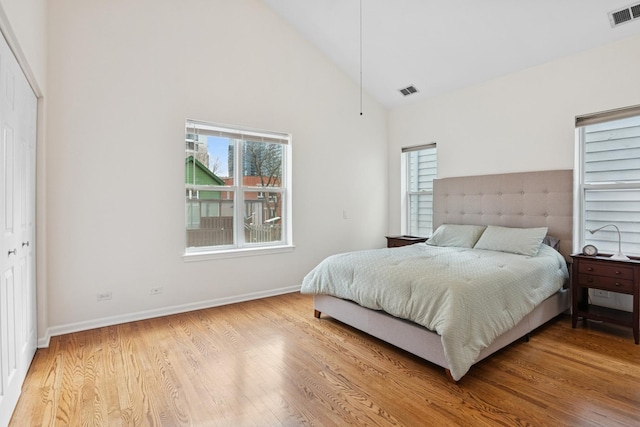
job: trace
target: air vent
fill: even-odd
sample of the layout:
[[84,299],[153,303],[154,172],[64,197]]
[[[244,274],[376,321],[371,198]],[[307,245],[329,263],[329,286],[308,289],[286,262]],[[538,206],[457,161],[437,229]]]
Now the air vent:
[[407,96],[417,92],[419,91],[412,85],[405,88],[401,89],[398,90],[405,96]]
[[640,18],[640,4],[633,4],[635,5],[630,5],[622,9],[610,12],[609,14],[609,18],[612,28],[617,26]]

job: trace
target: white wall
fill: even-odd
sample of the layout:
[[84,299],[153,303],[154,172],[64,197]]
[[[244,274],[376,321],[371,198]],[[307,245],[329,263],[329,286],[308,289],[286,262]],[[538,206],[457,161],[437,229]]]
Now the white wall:
[[[259,0],[140,0],[134,1],[58,0],[49,3],[49,80],[47,172],[49,273],[48,278],[50,332],[54,334],[153,314],[268,295],[299,285],[304,275],[324,257],[335,252],[384,246],[387,220],[386,110],[365,96],[364,116],[359,116],[359,88]],[[293,221],[295,250],[290,253],[185,263],[182,257],[184,246],[184,119],[188,118],[293,133]],[[96,293],[112,291],[112,301],[96,302]],[[164,294],[149,296],[151,286],[163,286]],[[342,219],[343,208],[349,212],[349,219]]]
[[400,157],[401,147],[422,144],[434,141],[438,143],[438,177],[444,177],[573,168],[575,117],[579,115],[640,104],[640,38],[636,37],[509,75],[452,93],[394,110],[389,113],[389,232],[400,233]]

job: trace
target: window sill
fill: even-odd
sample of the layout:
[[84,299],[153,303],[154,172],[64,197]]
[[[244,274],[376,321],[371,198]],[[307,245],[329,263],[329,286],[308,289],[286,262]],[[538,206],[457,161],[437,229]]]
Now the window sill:
[[254,248],[233,249],[210,252],[185,253],[183,256],[183,261],[188,262],[193,262],[232,258],[254,256],[292,252],[296,246],[292,245],[280,245],[278,246],[274,246]]

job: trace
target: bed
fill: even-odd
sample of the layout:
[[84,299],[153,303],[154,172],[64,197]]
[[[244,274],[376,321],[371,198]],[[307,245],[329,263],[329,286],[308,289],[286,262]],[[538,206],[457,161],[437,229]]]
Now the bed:
[[[534,302],[529,301],[515,312],[512,307],[520,304],[507,299],[499,303],[508,305],[508,319],[491,320],[501,309],[487,309],[489,321],[500,325],[500,329],[480,338],[471,336],[455,337],[456,329],[448,330],[442,327],[443,319],[437,316],[408,320],[403,310],[408,306],[412,309],[418,299],[407,302],[397,311],[393,304],[382,309],[369,301],[355,303],[352,294],[315,289],[318,281],[333,282],[341,267],[337,264],[322,267],[330,277],[319,278],[318,269],[326,262],[336,262],[324,260],[305,277],[301,291],[314,294],[314,316],[319,318],[324,314],[443,367],[449,380],[458,381],[476,363],[516,340],[527,336],[531,331],[569,309],[568,275],[566,265],[572,246],[573,171],[569,170],[546,171],[437,179],[434,183],[434,229],[445,230],[449,227],[460,227],[468,230],[481,225],[478,242],[483,239],[485,231],[537,230],[538,238],[541,229],[556,241],[545,240],[550,244],[558,243],[554,250],[543,243],[533,257],[507,253],[507,260],[495,255],[489,238],[483,249],[433,246],[437,238],[429,245],[422,243],[400,248],[359,251],[348,256],[365,259],[356,262],[370,262],[359,271],[379,269],[369,279],[377,299],[384,291],[382,273],[387,270],[414,270],[420,258],[443,259],[445,251],[462,258],[461,264],[473,264],[477,258],[489,258],[489,267],[475,267],[490,271],[513,270],[523,257],[537,262],[544,257],[559,265],[555,274],[549,266],[553,290],[549,291],[541,273],[524,264],[525,273],[511,274],[525,289],[541,287]],[[426,267],[439,282],[443,276],[462,277],[473,287],[493,285],[493,279],[487,280],[481,275],[471,276],[464,272],[442,270],[439,277],[435,272],[443,266]],[[422,286],[416,286],[416,278],[407,278],[407,289],[394,289],[399,284],[394,280],[387,294],[414,294]],[[482,327],[484,323],[472,317],[464,320],[466,325]],[[466,301],[453,310],[465,313]],[[391,263],[388,267],[381,266],[385,259]],[[457,264],[447,259],[442,265]],[[447,293],[445,299],[458,300]],[[525,282],[532,277],[536,278],[532,283]],[[423,269],[419,277],[427,275]],[[532,236],[525,234],[523,241]],[[453,287],[452,283],[440,288]],[[516,247],[521,239],[515,239]]]

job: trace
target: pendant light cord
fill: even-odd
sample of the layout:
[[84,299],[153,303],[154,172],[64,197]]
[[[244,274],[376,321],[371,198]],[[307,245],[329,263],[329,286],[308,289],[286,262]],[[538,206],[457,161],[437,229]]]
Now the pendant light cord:
[[363,88],[362,79],[362,0],[360,0],[360,5],[359,14],[360,24],[359,29],[360,31],[359,38],[360,72],[360,115],[362,116],[363,115],[362,108]]

